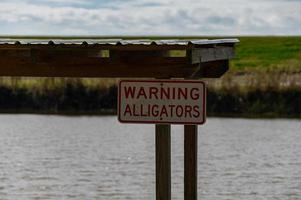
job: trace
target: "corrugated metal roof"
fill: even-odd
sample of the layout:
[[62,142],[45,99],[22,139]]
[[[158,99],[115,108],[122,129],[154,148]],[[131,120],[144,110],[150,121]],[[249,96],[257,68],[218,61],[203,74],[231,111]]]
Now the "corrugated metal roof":
[[172,45],[180,45],[184,46],[193,45],[203,45],[234,44],[240,41],[237,39],[214,39],[210,40],[206,39],[188,40],[150,40],[146,39],[136,40],[112,39],[46,39],[11,39],[7,38],[7,39],[0,38],[0,45]]

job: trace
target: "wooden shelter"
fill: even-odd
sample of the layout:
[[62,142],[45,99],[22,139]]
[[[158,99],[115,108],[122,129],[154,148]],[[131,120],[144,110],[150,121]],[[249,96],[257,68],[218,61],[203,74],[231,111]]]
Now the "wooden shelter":
[[[49,39],[45,40],[40,39],[36,40],[26,39],[2,39],[0,41],[0,76],[20,76],[43,77],[84,77],[107,78],[156,78],[160,79],[183,78],[187,79],[206,78],[217,78],[223,75],[229,69],[229,59],[234,58],[234,47],[238,40],[234,39],[200,40],[134,40],[112,39],[100,39],[90,40],[86,39],[70,40]],[[170,131],[170,124],[156,124],[156,198],[162,200],[169,200],[171,197],[171,169],[170,162],[171,158]],[[185,200],[197,200],[197,125],[185,125],[184,146],[184,192]]]
[[119,39],[85,40],[37,40],[23,39],[25,40],[0,39],[0,76],[27,76],[50,77],[130,77],[173,78],[204,77],[217,78],[227,71],[228,67],[228,60],[234,56],[234,50],[233,45],[239,40],[235,39],[203,40],[123,40]]

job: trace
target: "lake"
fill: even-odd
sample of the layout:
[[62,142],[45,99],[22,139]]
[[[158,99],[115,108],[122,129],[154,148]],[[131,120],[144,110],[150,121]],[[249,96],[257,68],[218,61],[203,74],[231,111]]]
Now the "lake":
[[[148,125],[120,124],[115,116],[101,117],[90,117],[84,116],[74,117],[39,115],[15,115],[6,114],[0,116],[0,200],[28,200],[35,199],[52,200],[63,199],[67,200],[100,199],[118,200],[131,199],[155,199],[155,145],[154,125]],[[203,126],[199,126],[198,183],[199,199],[206,200],[255,200],[288,200],[301,199],[301,120],[285,119],[259,119],[208,118],[207,123]],[[183,126],[172,126],[172,199],[183,199]]]

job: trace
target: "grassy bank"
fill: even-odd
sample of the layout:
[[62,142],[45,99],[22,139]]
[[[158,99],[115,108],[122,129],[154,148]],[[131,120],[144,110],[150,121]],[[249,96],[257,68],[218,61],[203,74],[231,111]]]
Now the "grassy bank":
[[238,44],[236,51],[237,57],[231,61],[231,66],[233,70],[247,70],[251,69],[270,70],[274,71],[279,70],[290,72],[301,72],[301,37],[294,37],[240,37],[240,44]]
[[[222,79],[206,79],[208,86],[208,102],[207,109],[209,115],[230,116],[281,117],[296,117],[301,118],[301,37],[240,37],[240,44],[236,46],[237,57],[231,61],[231,69]],[[116,113],[116,98],[117,92],[116,83],[117,79],[77,79],[43,78],[6,78],[0,78],[0,112],[52,113],[105,114]]]
[[[45,88],[17,88],[13,89],[5,86],[0,86],[0,111],[4,113],[14,112],[15,113],[40,113],[63,114],[115,114],[117,105],[117,87],[114,85],[107,88],[103,87],[89,87],[84,85],[82,81],[73,79],[65,82],[65,84],[60,84],[53,87],[49,88],[49,84],[45,83]],[[272,90],[266,91],[256,90],[243,93],[239,90],[232,89],[230,90],[225,89],[217,90],[208,89],[207,106],[208,114],[212,116],[233,116],[256,117],[294,117],[301,118],[301,90]]]

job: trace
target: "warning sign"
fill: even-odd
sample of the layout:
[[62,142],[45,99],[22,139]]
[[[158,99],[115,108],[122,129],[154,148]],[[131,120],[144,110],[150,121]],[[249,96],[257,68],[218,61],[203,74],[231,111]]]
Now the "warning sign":
[[206,90],[205,83],[201,81],[179,80],[122,80],[119,82],[118,93],[118,117],[120,122],[131,123],[159,123],[182,124],[202,124],[205,122],[206,110],[205,112]]

